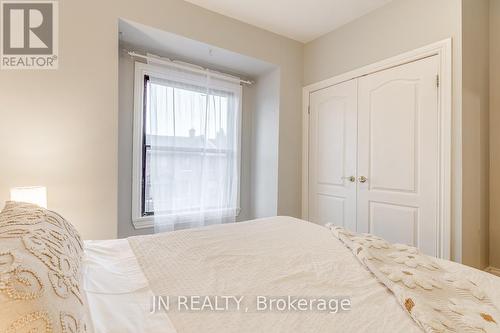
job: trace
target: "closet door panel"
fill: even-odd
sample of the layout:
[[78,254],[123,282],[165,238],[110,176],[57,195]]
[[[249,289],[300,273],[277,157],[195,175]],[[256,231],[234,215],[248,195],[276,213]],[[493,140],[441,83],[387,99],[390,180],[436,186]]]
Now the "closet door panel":
[[[369,129],[370,133],[369,162],[370,167],[368,177],[372,181],[369,185],[371,189],[405,192],[415,192],[416,178],[418,171],[417,158],[416,154],[418,141],[416,137],[417,132],[418,102],[418,82],[414,80],[395,80],[381,85],[370,92],[371,105]],[[397,165],[397,173],[393,169],[393,165]]]
[[309,156],[309,220],[320,224],[331,223],[352,229],[356,229],[356,185],[351,178],[356,176],[357,88],[357,81],[353,80],[314,92],[310,95],[310,125]]
[[438,223],[437,219],[439,143],[438,89],[436,83],[436,76],[438,72],[438,60],[435,56],[359,78],[358,167],[358,176],[367,178],[358,180],[358,231],[374,233],[393,242],[398,242],[416,246],[429,255],[437,255]]

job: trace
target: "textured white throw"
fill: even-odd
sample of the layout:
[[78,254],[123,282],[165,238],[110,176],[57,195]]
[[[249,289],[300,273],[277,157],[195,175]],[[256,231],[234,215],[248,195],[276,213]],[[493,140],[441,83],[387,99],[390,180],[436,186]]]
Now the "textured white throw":
[[449,273],[428,257],[420,253],[416,248],[401,244],[391,244],[379,237],[369,234],[357,234],[340,227],[327,225],[332,231],[333,235],[341,241],[350,249],[363,265],[367,267],[384,285],[392,291],[400,304],[417,323],[427,332],[500,332],[500,312],[484,292],[473,282],[465,276]]

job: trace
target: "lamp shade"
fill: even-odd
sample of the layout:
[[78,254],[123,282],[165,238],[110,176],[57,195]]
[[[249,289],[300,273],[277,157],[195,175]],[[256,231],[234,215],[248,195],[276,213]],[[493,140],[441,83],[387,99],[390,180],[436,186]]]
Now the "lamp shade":
[[44,208],[47,208],[47,191],[46,187],[38,186],[31,187],[18,187],[10,189],[10,200],[20,202],[32,203]]

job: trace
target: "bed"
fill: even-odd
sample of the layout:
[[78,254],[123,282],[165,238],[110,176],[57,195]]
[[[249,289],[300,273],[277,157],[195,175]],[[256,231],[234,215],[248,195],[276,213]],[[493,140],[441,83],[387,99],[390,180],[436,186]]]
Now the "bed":
[[[364,253],[346,241],[348,232],[332,226],[326,227],[290,217],[274,217],[257,220],[125,239],[84,242],[81,263],[82,288],[86,301],[90,323],[86,330],[105,333],[145,332],[149,333],[194,332],[406,332],[439,331],[428,326],[424,328],[398,297],[398,283],[393,282],[392,287],[378,277],[357,255]],[[464,276],[487,295],[490,312],[483,314],[486,322],[484,328],[464,327],[464,331],[499,332],[496,309],[500,307],[500,278],[481,271],[448,261],[428,259],[453,276]],[[211,308],[182,310],[172,305],[168,310],[155,308],[154,295],[173,298],[198,296],[213,299],[226,295],[242,298],[241,307],[215,310]],[[303,311],[273,308],[257,309],[256,300],[259,296],[269,299],[282,299],[287,296],[305,300],[320,299],[348,300],[350,305],[347,310],[321,311],[316,308]],[[72,332],[83,331],[76,320]]]
[[[421,332],[422,330],[403,309],[387,288],[353,257],[352,252],[336,239],[327,228],[289,217],[274,217],[235,224],[210,227],[149,236],[133,237],[127,240],[99,241],[86,242],[85,285],[95,328],[99,332],[194,332]],[[352,310],[335,314],[310,312],[266,312],[260,313],[239,311],[229,312],[178,312],[150,314],[150,297],[156,295],[243,295],[251,301],[256,295],[293,296],[350,297]],[[439,260],[439,264],[450,272],[466,275],[485,290],[498,306],[500,299],[500,279],[490,274],[448,261]],[[117,303],[127,307],[116,312],[112,305]]]

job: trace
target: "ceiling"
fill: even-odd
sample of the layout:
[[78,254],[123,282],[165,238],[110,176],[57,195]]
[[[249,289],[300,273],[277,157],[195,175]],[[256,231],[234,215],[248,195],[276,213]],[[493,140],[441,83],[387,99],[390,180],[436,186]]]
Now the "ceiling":
[[304,43],[308,42],[374,10],[388,3],[393,0],[186,0],[186,1],[218,13]]
[[131,51],[138,51],[141,53],[152,53],[159,56],[166,57],[172,60],[180,60],[223,72],[250,79],[271,71],[277,68],[275,65],[247,56],[210,45],[168,32],[127,20],[121,19],[119,21],[120,42],[122,47]]

